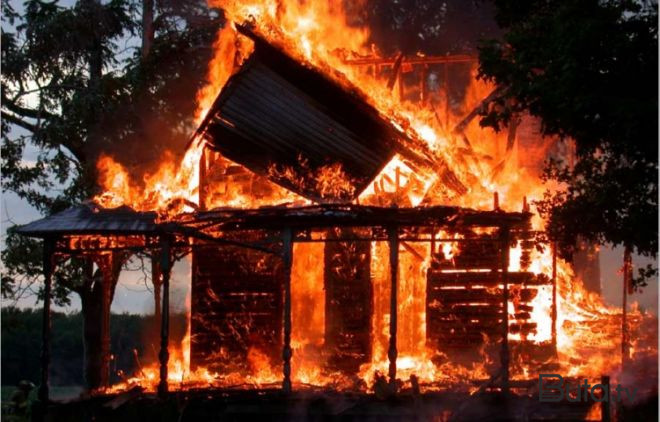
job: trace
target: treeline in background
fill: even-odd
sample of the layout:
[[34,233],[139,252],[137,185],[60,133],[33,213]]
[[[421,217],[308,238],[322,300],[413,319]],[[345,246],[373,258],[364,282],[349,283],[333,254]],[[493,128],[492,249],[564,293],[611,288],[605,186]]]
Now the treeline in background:
[[[40,378],[40,363],[42,328],[42,311],[38,309],[19,309],[12,306],[1,309],[1,385],[6,386],[15,386],[22,380],[29,380],[37,385]],[[150,315],[124,314],[112,314],[110,319],[111,351],[113,358],[111,365],[111,382],[118,382],[121,378],[116,374],[120,371],[129,376],[135,372],[139,365],[134,354],[135,349],[141,366],[147,365],[157,360],[159,345],[160,324]],[[51,367],[50,374],[51,386],[84,386],[83,371],[83,317],[78,313],[53,313],[51,333]],[[172,314],[170,321],[170,343],[175,344],[181,341],[185,334],[187,321],[185,314]]]

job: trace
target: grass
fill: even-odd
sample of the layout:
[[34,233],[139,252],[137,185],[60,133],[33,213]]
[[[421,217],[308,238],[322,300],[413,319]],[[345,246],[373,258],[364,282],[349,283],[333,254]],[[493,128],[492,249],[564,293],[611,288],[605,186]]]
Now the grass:
[[[62,400],[71,399],[79,396],[82,391],[83,391],[83,387],[79,386],[50,386],[50,395],[52,399],[58,400]],[[4,405],[8,402],[13,394],[17,387],[15,386],[0,386],[0,402]]]

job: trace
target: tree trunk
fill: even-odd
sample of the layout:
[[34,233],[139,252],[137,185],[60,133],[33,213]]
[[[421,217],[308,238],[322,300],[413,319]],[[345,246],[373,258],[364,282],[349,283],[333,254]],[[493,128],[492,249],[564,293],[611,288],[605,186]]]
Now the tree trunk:
[[[99,96],[100,82],[103,75],[103,61],[102,40],[97,28],[98,26],[96,19],[100,19],[99,13],[102,6],[98,0],[83,0],[82,5],[87,9],[91,27],[92,41],[90,46],[88,63],[89,77],[88,87],[93,95]],[[94,104],[98,103],[98,97]],[[100,110],[93,110],[94,113]]]
[[86,387],[90,391],[109,386],[110,366],[110,309],[121,266],[121,260],[113,254],[99,257],[99,269],[93,273],[93,261],[88,259],[86,275],[91,278],[86,289],[81,294],[81,298],[83,317],[84,371]]
[[144,60],[147,57],[150,51],[153,42],[154,36],[153,20],[154,18],[154,7],[153,0],[143,0],[142,28],[143,29],[142,38],[142,44],[141,55]]
[[601,294],[601,286],[600,263],[599,250],[598,245],[579,237],[576,247],[572,262],[575,273],[583,282],[586,289],[597,294]]
[[96,163],[99,155],[104,148],[101,144],[103,138],[99,124],[102,120],[102,108],[101,83],[103,75],[103,40],[100,31],[98,22],[104,18],[101,4],[99,0],[82,0],[81,5],[89,22],[90,41],[87,58],[88,77],[87,90],[89,97],[89,112],[85,124],[87,131],[87,136],[83,148],[86,159],[84,163],[86,176],[91,181],[97,181],[97,172]]
[[103,358],[104,348],[104,341],[110,339],[103,331],[103,306],[102,289],[97,288],[84,295],[82,301],[83,323],[84,353],[84,367],[85,381],[87,389],[91,391],[108,385],[108,381],[109,369],[106,365],[107,360]]

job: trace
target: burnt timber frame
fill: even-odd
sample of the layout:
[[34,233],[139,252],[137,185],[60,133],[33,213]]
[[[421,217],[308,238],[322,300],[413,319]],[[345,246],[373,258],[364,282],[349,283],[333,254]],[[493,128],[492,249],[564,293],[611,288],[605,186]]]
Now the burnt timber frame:
[[[392,71],[388,85],[391,90],[398,79],[399,89],[399,97],[402,101],[404,96],[403,85],[403,74],[401,71],[401,65],[405,64],[412,67],[417,66],[422,66],[422,70],[420,73],[421,100],[425,102],[427,95],[425,79],[428,71],[429,65],[443,64],[443,88],[446,93],[448,89],[448,66],[452,64],[472,64],[478,62],[478,58],[472,55],[462,54],[439,56],[417,56],[407,57],[402,54],[397,56],[384,58],[371,56],[363,57],[347,58],[343,60],[344,64],[355,66],[365,66],[370,68],[370,72],[380,74],[383,67],[391,67]],[[445,109],[445,124],[448,124],[448,102]]]
[[[163,288],[162,306],[159,395],[164,396],[168,390],[167,374],[169,326],[169,280],[172,262],[193,250],[192,238],[255,249],[279,255],[283,260],[285,271],[283,322],[284,333],[282,353],[283,365],[283,378],[282,387],[285,392],[291,392],[291,288],[290,283],[293,242],[358,241],[387,241],[390,246],[391,290],[390,303],[390,336],[388,353],[389,365],[388,378],[393,386],[396,382],[396,369],[397,301],[399,246],[404,242],[428,242],[433,245],[440,243],[498,242],[500,246],[501,266],[499,272],[504,287],[503,302],[506,310],[508,299],[508,253],[511,234],[524,227],[531,217],[531,213],[507,213],[500,211],[478,211],[456,207],[388,208],[354,205],[328,205],[295,208],[273,207],[258,209],[220,209],[183,215],[140,231],[126,231],[118,227],[111,230],[78,230],[62,227],[47,233],[43,228],[51,217],[38,221],[39,230],[31,230],[30,224],[19,229],[19,234],[44,238],[44,253],[43,260],[45,289],[41,359],[42,373],[39,397],[44,402],[48,402],[48,372],[50,361],[50,299],[51,279],[56,258],[80,255],[92,255],[110,251],[124,251],[133,252],[148,251],[160,257]],[[458,229],[468,227],[493,228],[500,238],[436,238],[434,234],[439,229]],[[227,233],[232,234],[251,229],[270,230],[280,234],[259,244],[242,243],[222,237]],[[312,231],[334,227],[366,227],[371,229],[370,235],[330,238],[313,237]],[[501,389],[506,392],[509,387],[509,347],[505,334],[501,349]],[[508,333],[508,324],[505,316],[502,331]],[[135,219],[144,218],[144,213],[135,213]]]

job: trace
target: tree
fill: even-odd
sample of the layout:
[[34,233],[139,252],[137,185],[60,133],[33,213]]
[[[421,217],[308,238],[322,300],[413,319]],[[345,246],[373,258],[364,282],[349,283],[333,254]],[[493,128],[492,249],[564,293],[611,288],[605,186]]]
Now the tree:
[[475,53],[480,38],[497,36],[500,31],[495,22],[492,2],[479,0],[447,0],[440,2],[436,0],[370,0],[365,8],[358,2],[355,8],[360,10],[349,10],[349,15],[361,13],[367,15],[362,18],[371,30],[371,41],[384,50],[384,53],[390,55],[402,52],[407,55],[413,55],[421,51],[428,55],[453,54],[462,54]]
[[[195,105],[195,93],[203,85],[214,35],[223,21],[218,11],[209,11],[204,1],[165,0],[158,2],[131,0],[80,0],[70,7],[63,7],[56,1],[28,0],[19,14],[9,2],[2,2],[2,173],[3,189],[14,192],[46,216],[90,198],[97,192],[96,162],[101,153],[111,154],[128,168],[137,179],[168,149],[176,155],[182,154],[190,132]],[[121,266],[127,257],[116,255],[108,262],[93,262],[89,259],[72,260],[58,267],[55,277],[55,301],[61,304],[67,303],[70,292],[80,295],[83,309],[86,378],[89,388],[100,387],[107,381],[109,340],[102,316],[107,315]],[[20,238],[9,228],[3,252],[2,293],[4,297],[15,296],[38,281],[41,270],[41,244],[31,240]],[[28,164],[23,159],[27,146],[37,147],[39,153],[36,163]],[[109,268],[110,280],[99,283],[103,265]]]
[[[540,211],[549,218],[548,230],[559,242],[564,256],[572,255],[578,237],[601,244],[622,245],[643,255],[656,257],[658,244],[657,197],[658,158],[657,1],[595,0],[536,0],[524,2],[496,0],[496,20],[505,32],[502,38],[486,41],[480,48],[480,76],[504,87],[504,94],[484,111],[481,123],[497,129],[508,122],[515,113],[524,111],[540,118],[544,134],[573,139],[577,147],[575,164],[551,160],[545,170],[545,178],[565,185],[567,189],[554,193],[548,192],[538,204]],[[654,275],[654,270],[645,268],[642,275]]]

